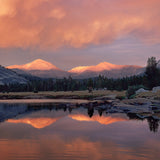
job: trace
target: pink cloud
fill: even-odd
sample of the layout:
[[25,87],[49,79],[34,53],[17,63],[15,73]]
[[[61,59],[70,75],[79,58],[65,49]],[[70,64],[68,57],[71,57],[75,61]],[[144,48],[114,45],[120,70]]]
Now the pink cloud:
[[49,48],[53,49],[65,46],[73,47],[77,48],[92,44],[107,44],[122,36],[129,35],[135,36],[143,41],[147,43],[160,43],[160,31],[159,27],[160,23],[160,0],[136,0],[132,1],[128,0],[115,0],[111,1],[107,0],[66,0],[68,1],[60,0],[41,0],[37,1],[33,0],[0,0],[0,47],[18,47],[23,48],[30,47]]

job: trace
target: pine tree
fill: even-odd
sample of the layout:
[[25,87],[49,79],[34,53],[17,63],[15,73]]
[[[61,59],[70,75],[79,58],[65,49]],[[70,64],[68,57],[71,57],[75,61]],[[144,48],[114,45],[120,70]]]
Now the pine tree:
[[157,67],[157,62],[155,57],[150,57],[152,58],[148,58],[147,65],[145,73],[146,82],[146,86],[150,89],[151,89],[156,86],[157,86],[159,82],[158,78],[159,80],[159,71]]

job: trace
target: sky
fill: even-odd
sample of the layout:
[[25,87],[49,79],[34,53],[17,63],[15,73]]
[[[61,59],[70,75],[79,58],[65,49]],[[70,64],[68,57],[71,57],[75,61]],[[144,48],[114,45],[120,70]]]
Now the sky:
[[10,0],[0,0],[0,64],[4,66],[27,63],[39,58],[50,62],[62,69],[67,70],[80,65],[95,65],[104,61],[116,64],[129,64],[145,66],[147,61],[148,57],[154,56],[158,59],[160,59],[160,0],[80,0]]

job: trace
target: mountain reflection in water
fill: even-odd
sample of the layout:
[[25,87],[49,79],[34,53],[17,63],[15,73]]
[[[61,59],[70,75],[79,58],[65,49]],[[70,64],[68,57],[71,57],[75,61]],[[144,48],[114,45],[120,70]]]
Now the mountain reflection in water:
[[159,159],[160,155],[160,140],[159,121],[151,118],[143,120],[138,119],[132,115],[126,114],[106,114],[106,112],[102,110],[97,110],[93,108],[73,108],[62,105],[48,104],[0,104],[0,151],[1,159],[7,160],[10,159],[33,159],[37,160],[50,159],[70,159],[68,160],[77,159],[91,159],[95,160],[100,159],[118,160],[123,158],[124,160],[133,159],[147,160],[152,159]]
[[46,127],[57,121],[59,118],[23,118],[21,119],[11,119],[7,120],[7,122],[14,123],[22,123],[29,124],[35,128],[39,129],[42,128]]

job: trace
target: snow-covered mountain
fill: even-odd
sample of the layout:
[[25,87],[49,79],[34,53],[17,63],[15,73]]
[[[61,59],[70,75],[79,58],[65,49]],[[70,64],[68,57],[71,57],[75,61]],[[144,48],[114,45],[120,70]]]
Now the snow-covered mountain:
[[22,65],[14,65],[6,67],[9,69],[13,69],[28,70],[61,70],[54,65],[48,62],[41,59],[37,59],[29,63]]
[[103,62],[98,64],[94,66],[81,66],[70,69],[72,70],[66,71],[62,70],[57,67],[51,63],[48,62],[40,59],[38,59],[34,61],[23,65],[17,65],[9,66],[6,68],[12,69],[18,73],[21,74],[29,74],[43,78],[61,78],[71,76],[74,78],[86,78],[95,77],[101,74],[109,78],[121,78],[123,77],[136,75],[140,74],[144,72],[144,68],[139,66],[129,65],[120,65],[112,64],[107,62]]
[[106,62],[102,62],[95,66],[82,66],[76,67],[70,70],[69,72],[73,74],[75,78],[76,77],[83,77],[81,78],[95,77],[99,75],[103,75],[109,78],[121,78],[123,77],[136,75],[140,74],[144,72],[144,68],[143,68],[139,66],[131,65],[117,65]]
[[106,62],[102,62],[102,63],[97,64],[99,65],[93,66],[80,66],[73,68],[70,70],[68,71],[71,73],[79,73],[77,74],[82,73],[88,71],[96,72],[100,72],[105,70],[120,69],[126,66],[122,65],[117,65]]
[[22,65],[16,65],[8,66],[7,68],[11,69],[20,74],[31,74],[31,75],[43,78],[59,78],[68,77],[69,75],[69,73],[60,69],[51,63],[43,60],[42,59],[39,59],[35,60],[29,63]]

